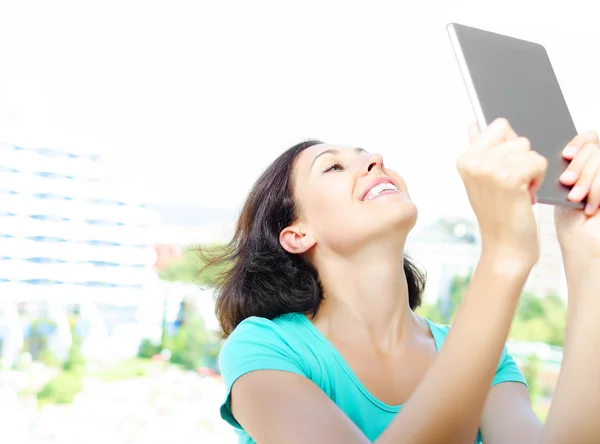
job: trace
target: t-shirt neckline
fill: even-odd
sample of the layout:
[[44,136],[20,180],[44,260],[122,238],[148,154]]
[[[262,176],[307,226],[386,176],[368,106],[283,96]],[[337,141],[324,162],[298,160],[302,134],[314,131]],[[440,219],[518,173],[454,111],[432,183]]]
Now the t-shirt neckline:
[[[402,408],[404,404],[396,405],[390,405],[380,400],[371,393],[362,383],[341,354],[333,345],[314,325],[305,315],[301,313],[295,314],[300,317],[300,322],[305,326],[334,357],[340,366],[350,379],[367,399],[383,410],[396,413]],[[434,340],[437,354],[439,352],[442,341],[438,334],[434,325],[428,319],[423,318],[426,322]]]

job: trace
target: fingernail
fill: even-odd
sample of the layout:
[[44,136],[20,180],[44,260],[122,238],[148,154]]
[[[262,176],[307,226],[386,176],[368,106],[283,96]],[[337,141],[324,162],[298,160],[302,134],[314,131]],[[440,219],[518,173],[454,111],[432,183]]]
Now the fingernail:
[[585,190],[583,187],[579,186],[574,186],[570,192],[569,191],[568,197],[570,200],[577,201],[581,201],[585,196]]
[[566,157],[573,157],[577,154],[578,150],[579,150],[577,146],[571,145],[567,145],[564,149],[562,153],[563,156]]
[[573,183],[577,178],[577,174],[575,172],[571,171],[566,171],[562,173],[560,177],[560,181],[569,183]]

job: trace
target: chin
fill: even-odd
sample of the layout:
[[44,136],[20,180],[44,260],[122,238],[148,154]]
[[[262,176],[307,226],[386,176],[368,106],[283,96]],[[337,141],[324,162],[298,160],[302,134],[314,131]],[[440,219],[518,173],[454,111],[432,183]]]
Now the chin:
[[376,211],[371,212],[368,216],[368,221],[364,222],[365,231],[364,232],[364,240],[367,242],[378,239],[383,239],[387,242],[394,243],[401,241],[402,245],[410,232],[417,222],[418,214],[417,208],[411,201],[406,201],[400,204],[392,205],[383,207]]
[[410,201],[404,201],[400,203],[396,202],[392,205],[384,205],[370,208],[367,212],[361,210],[359,214],[348,215],[342,219],[329,220],[327,232],[322,232],[323,239],[327,239],[328,248],[342,254],[351,254],[356,251],[363,249],[366,245],[383,242],[387,245],[396,245],[401,249],[409,233],[416,224],[418,213],[416,206]]
[[381,225],[381,230],[384,231],[390,230],[396,233],[401,233],[406,236],[416,224],[418,217],[418,211],[416,206],[410,201],[406,201],[399,205],[390,206],[390,208],[378,215],[380,218]]

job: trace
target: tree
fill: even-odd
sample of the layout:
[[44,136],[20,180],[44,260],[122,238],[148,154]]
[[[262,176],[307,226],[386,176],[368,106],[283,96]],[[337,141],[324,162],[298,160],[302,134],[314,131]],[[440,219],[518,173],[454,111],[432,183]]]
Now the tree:
[[465,294],[470,281],[470,276],[455,276],[451,281],[450,286],[450,290],[448,299],[438,299],[434,304],[425,304],[418,309],[420,315],[436,323],[447,325],[451,324],[456,314],[457,309]]
[[171,353],[172,352],[171,362],[180,365],[184,368],[190,370],[196,370],[205,364],[205,360],[209,351],[209,334],[205,326],[203,319],[194,313],[189,313],[172,339]]
[[[223,266],[208,266],[200,275],[200,271],[206,266],[206,261],[202,259],[199,253],[199,246],[190,246],[184,249],[184,250],[181,258],[171,264],[166,268],[159,272],[159,277],[164,280],[191,283],[196,283],[203,286],[212,286],[216,278],[223,271]],[[207,246],[212,250],[216,246]]]
[[540,394],[540,389],[538,381],[539,374],[541,370],[541,361],[536,355],[532,354],[527,357],[521,367],[522,372],[527,382],[527,383],[531,397],[535,400]]
[[77,330],[77,317],[72,318],[70,323],[72,336],[72,343],[69,350],[67,358],[63,365],[63,370],[77,376],[82,376],[85,372],[87,368],[87,363],[82,350],[82,339]]
[[542,298],[538,298],[531,294],[525,293],[519,302],[514,320],[510,332],[510,337],[513,339],[535,342],[542,342],[556,346],[563,346],[564,338],[566,323],[566,304],[557,296],[553,295]]
[[[543,298],[539,298],[526,292],[520,298],[512,324],[509,336],[512,339],[534,342],[542,342],[559,347],[563,345],[566,322],[566,304],[557,295],[551,295]],[[455,316],[459,305],[467,290],[470,280],[470,276],[457,276],[451,280],[450,297],[446,300],[439,300],[433,304],[425,305],[418,310],[421,315],[435,322],[443,324],[451,324]]]
[[77,316],[72,316],[69,320],[72,336],[72,344],[69,350],[68,356],[63,365],[63,371],[50,380],[41,390],[36,396],[39,404],[42,405],[47,403],[66,404],[72,403],[75,397],[82,389],[82,379],[87,368],[85,358],[82,352],[81,345],[82,340],[77,331],[76,325],[77,321]]

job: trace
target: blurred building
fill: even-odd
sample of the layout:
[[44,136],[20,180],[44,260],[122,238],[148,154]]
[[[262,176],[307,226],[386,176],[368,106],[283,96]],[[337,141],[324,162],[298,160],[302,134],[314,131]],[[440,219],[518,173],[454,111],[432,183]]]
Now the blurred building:
[[155,235],[159,243],[159,259],[172,257],[178,249],[192,245],[222,243],[230,241],[233,235],[237,216],[236,211],[203,207],[191,204],[179,203],[155,204],[151,207],[160,214],[160,224]]
[[[449,297],[452,279],[456,276],[468,276],[473,272],[479,260],[481,249],[478,227],[474,221],[451,218],[442,218],[431,225],[415,229],[408,238],[406,246],[408,254],[427,272],[427,285],[424,296],[426,303]],[[536,205],[534,209],[537,218],[540,243],[540,259],[533,269],[524,289],[539,297],[555,295],[565,298],[567,293],[561,254],[555,231],[552,206]]]
[[123,302],[136,297],[146,284],[153,282],[155,256],[153,231],[158,221],[157,213],[103,182],[102,165],[97,156],[76,154],[43,148],[24,148],[12,145],[0,145],[0,293],[4,296],[34,293],[55,296],[93,299],[97,297]]
[[417,226],[407,239],[406,248],[408,254],[427,275],[427,283],[423,297],[425,303],[433,303],[438,300],[447,300],[450,296],[452,280],[457,276],[467,276],[471,274],[478,261],[480,253],[480,245],[477,235],[477,225],[470,221],[461,219],[443,218],[430,225],[423,227]]
[[49,300],[63,304],[93,302],[110,306],[130,307],[138,305],[156,284],[154,237],[159,218],[158,213],[122,189],[111,187],[102,161],[98,156],[45,148],[0,144],[0,296],[17,304],[21,311],[27,311],[29,305]]

